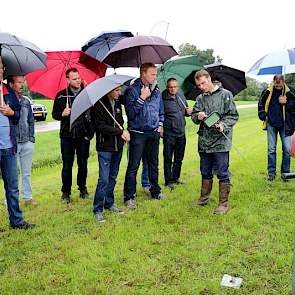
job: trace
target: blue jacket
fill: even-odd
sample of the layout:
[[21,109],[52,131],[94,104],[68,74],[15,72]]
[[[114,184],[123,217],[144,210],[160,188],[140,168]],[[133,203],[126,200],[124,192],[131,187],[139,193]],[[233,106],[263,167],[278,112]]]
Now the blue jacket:
[[14,126],[18,124],[20,116],[20,112],[21,106],[14,92],[9,85],[5,85],[6,89],[8,90],[8,94],[5,94],[4,96],[4,100],[6,104],[9,104],[10,108],[14,111],[14,115],[13,116],[9,116],[10,131],[10,135],[13,146],[14,153],[18,152],[17,151],[17,143],[15,133]]
[[164,110],[163,103],[160,90],[157,86],[153,89],[150,96],[145,101],[140,98],[141,91],[143,84],[141,79],[136,79],[132,85],[128,87],[124,95],[125,101],[126,101],[125,108],[128,120],[128,128],[130,131],[149,132],[154,130],[163,125],[164,119]]

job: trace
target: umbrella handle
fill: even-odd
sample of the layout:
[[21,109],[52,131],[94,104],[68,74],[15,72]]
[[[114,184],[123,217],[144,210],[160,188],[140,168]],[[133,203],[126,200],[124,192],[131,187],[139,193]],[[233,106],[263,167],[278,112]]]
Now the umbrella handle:
[[102,106],[103,106],[106,111],[111,117],[119,128],[122,130],[123,130],[123,128],[118,122],[115,118],[106,107],[101,101],[100,99],[99,101]]

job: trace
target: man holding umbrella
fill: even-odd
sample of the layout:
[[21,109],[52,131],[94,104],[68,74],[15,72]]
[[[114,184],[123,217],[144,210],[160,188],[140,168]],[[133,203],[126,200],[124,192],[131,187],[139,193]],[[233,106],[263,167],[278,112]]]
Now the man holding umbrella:
[[25,222],[19,207],[18,173],[17,172],[17,160],[16,156],[17,148],[17,144],[13,126],[17,124],[19,120],[21,107],[12,89],[7,86],[8,90],[5,94],[2,82],[4,69],[1,57],[0,58],[0,74],[1,90],[1,94],[0,117],[0,166],[6,194],[7,205],[11,227],[17,229],[31,229],[36,225]]
[[[234,103],[232,93],[212,83],[209,73],[205,70],[201,70],[195,73],[195,83],[203,93],[197,97],[192,114],[192,119],[194,123],[200,125],[198,133],[199,137],[198,144],[198,149],[200,157],[200,167],[202,179],[201,195],[197,204],[203,206],[208,204],[213,182],[213,165],[217,172],[217,176],[219,180],[219,204],[213,213],[218,214],[224,214],[229,210],[228,197],[230,192],[229,163],[229,152],[231,147],[232,131],[233,127],[237,121],[239,116]],[[209,128],[204,124],[204,120],[214,112],[218,112],[221,121]]]
[[136,208],[135,196],[136,192],[136,175],[145,149],[146,151],[150,185],[150,192],[152,197],[159,200],[165,198],[158,183],[158,160],[160,133],[163,130],[164,112],[163,104],[160,91],[156,84],[157,70],[156,66],[151,63],[146,63],[141,65],[140,70],[140,78],[136,80],[126,91],[125,95],[126,101],[126,111],[128,119],[128,128],[130,133],[129,156],[127,169],[125,177],[124,190],[124,201],[126,206],[132,209]]
[[289,173],[290,171],[291,134],[293,134],[294,130],[295,102],[295,95],[285,83],[283,74],[274,75],[273,84],[263,91],[258,104],[258,116],[260,120],[264,121],[263,126],[263,130],[267,129],[268,153],[268,180],[273,181],[276,176],[276,154],[277,136],[279,133],[282,144],[282,154],[281,173]]
[[75,98],[82,90],[83,86],[79,72],[76,68],[69,68],[65,73],[67,80],[69,86],[57,94],[54,103],[52,113],[52,117],[57,120],[61,121],[60,128],[61,149],[63,166],[62,171],[62,195],[61,199],[62,203],[69,203],[70,201],[72,178],[72,170],[75,153],[77,154],[77,162],[78,166],[77,183],[80,193],[80,198],[88,200],[89,196],[86,185],[87,173],[87,163],[89,155],[90,139],[94,136],[90,116],[90,110],[83,113],[79,119],[79,124],[76,124],[77,127],[70,130],[70,121],[71,107]]

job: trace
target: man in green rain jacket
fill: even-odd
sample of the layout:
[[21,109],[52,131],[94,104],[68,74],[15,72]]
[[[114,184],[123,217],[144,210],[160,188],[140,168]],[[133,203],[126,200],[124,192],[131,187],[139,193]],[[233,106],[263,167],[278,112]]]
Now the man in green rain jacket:
[[[202,93],[197,98],[193,110],[192,119],[194,123],[200,125],[198,133],[199,137],[198,144],[198,149],[200,157],[200,168],[202,179],[201,195],[198,201],[199,205],[203,206],[208,204],[213,182],[213,167],[216,172],[219,182],[219,204],[213,213],[218,214],[224,214],[229,210],[228,197],[230,192],[229,163],[229,152],[231,147],[232,135],[232,130],[239,117],[236,107],[233,100],[233,96],[231,92],[219,86],[212,83],[209,73],[205,70],[201,70],[195,73],[195,81],[197,86],[201,89]],[[207,127],[204,121],[212,112],[217,112],[220,117],[218,123],[211,127]]]

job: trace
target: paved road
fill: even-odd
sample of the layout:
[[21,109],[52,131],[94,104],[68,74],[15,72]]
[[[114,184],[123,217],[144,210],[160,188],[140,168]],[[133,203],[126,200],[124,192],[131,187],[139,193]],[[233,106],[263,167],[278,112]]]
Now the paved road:
[[[59,121],[56,121],[52,122],[47,122],[49,123],[43,122],[39,122],[35,124],[36,133],[37,132],[46,132],[55,130],[59,130],[60,126],[60,122]],[[257,104],[247,104],[245,105],[238,105],[237,108],[239,109],[252,108],[257,107]],[[123,119],[126,120],[126,118]]]

